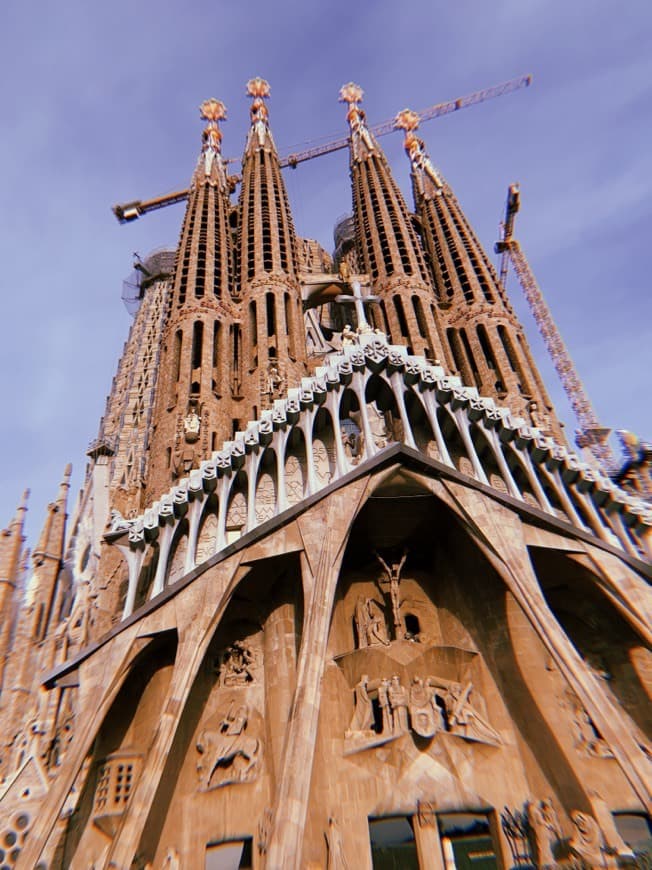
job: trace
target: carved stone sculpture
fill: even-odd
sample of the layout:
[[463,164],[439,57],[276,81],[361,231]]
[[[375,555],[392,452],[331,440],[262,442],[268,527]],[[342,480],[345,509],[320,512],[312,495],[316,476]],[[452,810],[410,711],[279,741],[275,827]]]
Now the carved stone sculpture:
[[411,728],[420,736],[427,738],[433,737],[442,726],[441,712],[436,704],[434,690],[429,686],[425,685],[421,677],[415,676],[413,680],[409,695],[409,707]]
[[253,674],[254,656],[252,651],[243,641],[237,640],[221,655],[220,668],[220,681],[222,686],[229,687],[244,686],[252,682],[254,678]]
[[192,407],[187,415],[183,420],[183,430],[185,439],[187,443],[194,443],[199,439],[201,423],[201,420],[194,407]]
[[426,681],[428,685],[436,686],[445,690],[441,696],[445,707],[447,724],[451,733],[469,740],[497,745],[502,743],[500,736],[471,703],[470,697],[474,690],[473,685],[470,681],[464,686],[458,682],[444,680],[434,677],[429,677]]
[[398,676],[394,675],[387,691],[389,701],[391,706],[393,725],[393,734],[399,734],[408,732],[408,692],[401,684]]
[[328,820],[328,827],[325,836],[328,851],[327,870],[348,870],[348,864],[345,857],[340,829],[335,819],[331,815]]
[[616,826],[613,815],[608,805],[598,792],[593,791],[589,793],[592,807],[603,837],[605,850],[608,854],[615,855],[631,860],[634,856],[632,849],[626,844]]
[[258,851],[261,856],[266,854],[269,842],[269,838],[271,833],[273,818],[273,811],[268,807],[266,807],[263,812],[258,824],[257,836],[258,844]]
[[534,849],[537,866],[545,870],[545,868],[554,867],[556,863],[553,853],[553,847],[561,838],[560,826],[553,806],[550,800],[531,801],[526,804],[531,837]]
[[355,618],[359,649],[379,644],[389,645],[384,614],[378,603],[373,599],[360,596],[356,603]]
[[598,824],[590,815],[574,810],[570,815],[575,827],[575,833],[569,844],[571,852],[578,857],[591,868],[598,868],[606,866],[602,851],[602,836]]
[[371,730],[374,721],[372,703],[368,693],[368,677],[365,673],[355,688],[355,710],[349,728],[349,733],[356,733],[367,732]]
[[110,526],[110,533],[117,533],[129,530],[131,523],[122,516],[122,514],[117,509],[113,508],[111,511]]
[[392,561],[389,566],[377,551],[375,554],[377,559],[385,571],[386,577],[386,582],[389,587],[389,594],[391,603],[394,627],[395,639],[403,639],[404,635],[403,625],[400,610],[400,587],[401,573],[407,557],[407,550],[405,550],[401,559]]
[[392,710],[389,698],[390,679],[382,679],[378,687],[378,701],[381,712],[382,734],[392,734],[394,730],[394,723]]
[[598,732],[591,718],[575,695],[569,691],[566,696],[573,715],[573,726],[576,747],[589,756],[600,758],[612,758],[613,754],[607,743]]
[[272,399],[280,396],[282,393],[284,385],[284,380],[277,363],[270,361],[266,380],[264,393]]
[[208,790],[232,783],[245,782],[252,780],[259,760],[260,742],[256,737],[245,735],[250,713],[246,705],[233,702],[223,717],[217,730],[203,729],[195,746],[201,758],[196,765],[201,788]]

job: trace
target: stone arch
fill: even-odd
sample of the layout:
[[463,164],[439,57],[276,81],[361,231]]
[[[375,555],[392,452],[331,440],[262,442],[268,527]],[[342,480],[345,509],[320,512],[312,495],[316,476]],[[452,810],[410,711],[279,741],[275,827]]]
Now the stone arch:
[[303,499],[307,484],[307,465],[305,439],[303,432],[299,426],[295,426],[291,429],[286,443],[284,463],[285,467],[285,481],[286,495],[288,506],[296,505]]
[[272,518],[275,514],[277,499],[277,475],[276,454],[272,447],[266,447],[262,455],[258,466],[255,495],[255,513],[257,525]]
[[357,395],[350,387],[346,387],[339,394],[338,408],[339,424],[342,435],[346,457],[349,464],[354,465],[361,461],[364,451],[364,436],[362,432],[360,413],[360,405]]
[[449,452],[450,458],[457,470],[472,477],[476,477],[472,463],[460,434],[456,420],[447,408],[440,404],[437,408],[437,417],[443,437]]
[[374,443],[374,449],[368,452],[371,456],[377,449],[382,449],[390,443],[397,441],[403,441],[403,426],[396,399],[392,389],[385,379],[380,374],[372,374],[368,379],[365,386],[364,397],[367,408],[367,414]]
[[470,436],[480,462],[490,485],[496,489],[505,493],[509,493],[507,483],[501,471],[496,458],[493,447],[485,434],[481,429],[476,422],[471,422],[469,428]]
[[[144,860],[161,867],[168,846],[178,834],[178,821],[188,809],[189,800],[199,809],[210,805],[211,811],[193,813],[193,841],[197,852],[185,855],[189,866],[203,866],[205,844],[222,838],[242,826],[242,819],[258,819],[264,810],[264,799],[278,765],[296,683],[296,659],[301,640],[303,605],[300,562],[296,553],[273,557],[253,566],[247,575],[234,582],[224,595],[228,602],[216,626],[191,687],[143,833],[138,849]],[[263,781],[262,795],[244,785]]]
[[219,526],[218,519],[218,498],[214,491],[207,499],[202,512],[197,539],[195,558],[195,564],[200,565],[212,556],[216,551],[217,547]]
[[606,692],[613,695],[648,739],[652,739],[652,710],[649,701],[652,690],[652,651],[638,635],[605,594],[599,579],[588,566],[572,555],[549,549],[530,547],[530,557],[544,596],[555,617],[577,651],[602,683]]
[[563,506],[556,488],[553,482],[554,478],[544,467],[535,465],[534,472],[538,479],[555,515],[560,519],[566,522],[572,522]]
[[171,585],[180,579],[185,574],[185,568],[188,544],[188,520],[184,517],[177,525],[171,546],[168,561],[165,581],[165,585]]
[[[485,745],[466,742],[469,752],[481,751],[488,777],[500,777],[508,764],[513,785],[527,792],[532,776],[567,809],[589,806],[588,797],[573,758],[572,738],[560,737],[557,730],[558,710],[552,697],[540,703],[540,684],[546,673],[546,658],[538,633],[456,514],[412,473],[402,469],[387,476],[362,507],[350,531],[337,587],[327,650],[333,664],[324,674],[324,697],[344,699],[321,714],[319,727],[324,747],[343,739],[347,756],[387,741],[379,685],[396,674],[406,690],[415,680],[433,676],[432,686],[439,680],[470,687],[472,708],[489,726],[499,744],[484,738]],[[437,806],[453,811],[468,810],[459,794],[476,786],[454,766],[441,761],[444,740],[465,738],[453,720],[442,689],[444,723],[432,738],[413,733],[410,717],[407,736],[399,745],[405,771],[419,770],[419,776],[391,783],[365,778],[368,799],[387,814],[408,812],[416,800],[428,800],[437,794]],[[394,633],[393,603],[378,581],[386,573],[375,555],[377,551],[391,568],[408,549],[399,584],[401,638]],[[384,620],[379,635],[361,647],[356,610],[370,600],[372,621]],[[356,699],[365,678],[370,718],[356,718]],[[524,755],[515,745],[523,739],[529,748]],[[502,797],[496,792],[494,806],[501,808]],[[351,766],[351,790],[355,791],[355,775]],[[335,770],[331,781],[339,780]]]
[[407,389],[404,394],[407,415],[417,448],[430,458],[441,461],[438,447],[429,417],[421,400],[415,390]]
[[129,803],[130,794],[141,773],[143,761],[159,723],[175,663],[178,641],[176,629],[160,633],[135,657],[117,694],[97,733],[86,769],[86,778],[82,785],[76,812],[69,816],[57,849],[61,859],[61,866],[69,866],[72,862],[80,866],[90,866],[102,856],[107,843],[107,833],[110,838]]
[[513,478],[525,502],[529,505],[543,510],[545,506],[541,504],[534,491],[526,470],[525,464],[520,454],[521,451],[512,443],[506,445],[502,445],[502,451]]
[[245,532],[247,521],[247,474],[241,469],[234,475],[229,492],[227,505],[225,525],[225,536],[227,544],[233,543]]
[[157,541],[153,541],[147,545],[146,551],[137,582],[134,604],[134,611],[147,601],[150,596],[153,582],[157,571],[159,555],[159,545]]
[[312,429],[312,446],[317,484],[319,488],[326,486],[333,480],[336,474],[336,461],[333,424],[330,412],[321,406],[316,413]]

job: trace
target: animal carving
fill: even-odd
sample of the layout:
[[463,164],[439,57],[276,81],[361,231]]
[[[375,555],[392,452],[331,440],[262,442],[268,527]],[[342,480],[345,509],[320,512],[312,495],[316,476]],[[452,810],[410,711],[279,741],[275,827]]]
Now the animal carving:
[[245,705],[237,706],[233,703],[222,720],[218,729],[203,729],[195,746],[200,756],[197,767],[201,787],[206,791],[231,783],[251,781],[259,759],[260,747],[260,739],[245,734],[248,718],[248,710]]

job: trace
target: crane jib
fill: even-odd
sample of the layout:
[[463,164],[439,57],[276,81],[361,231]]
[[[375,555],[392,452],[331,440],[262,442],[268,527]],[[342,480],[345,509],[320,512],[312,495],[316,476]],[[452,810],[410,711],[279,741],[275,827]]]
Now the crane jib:
[[[445,115],[512,92],[528,86],[532,83],[532,76],[528,74],[447,102],[436,104],[417,113],[421,122]],[[120,223],[132,222],[148,212],[185,200],[190,192],[186,190],[146,200],[139,200],[113,206],[112,210]],[[295,168],[299,163],[346,148],[349,142],[348,136],[307,148],[299,152],[292,153],[280,159],[281,167]],[[395,131],[394,119],[369,127],[371,133],[378,137]],[[238,162],[237,158],[226,158],[226,164]]]

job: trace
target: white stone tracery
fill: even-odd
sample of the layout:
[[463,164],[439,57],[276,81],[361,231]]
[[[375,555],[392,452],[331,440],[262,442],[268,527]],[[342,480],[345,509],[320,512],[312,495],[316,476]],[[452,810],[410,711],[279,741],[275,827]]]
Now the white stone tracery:
[[[574,454],[485,397],[422,357],[409,356],[406,347],[389,345],[379,334],[360,335],[358,345],[347,346],[294,388],[229,441],[140,516],[125,523],[128,529],[106,534],[108,539],[123,551],[129,567],[129,586],[123,618],[133,612],[140,571],[149,548],[155,543],[160,550],[150,598],[240,537],[324,488],[391,445],[394,432],[379,436],[377,407],[367,392],[371,378],[379,379],[392,396],[395,422],[400,424],[403,443],[484,484],[569,523],[634,556],[647,555],[642,533],[652,525],[650,505],[623,492]],[[347,390],[355,396],[359,410],[350,415],[341,406]],[[351,449],[342,421],[356,429],[357,453]],[[475,446],[484,439],[483,455],[491,454],[490,468],[485,468]],[[450,457],[454,442],[457,463]],[[528,483],[519,487],[517,477]]]

